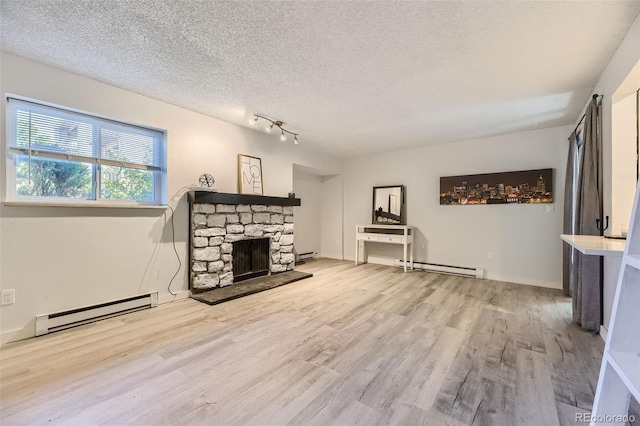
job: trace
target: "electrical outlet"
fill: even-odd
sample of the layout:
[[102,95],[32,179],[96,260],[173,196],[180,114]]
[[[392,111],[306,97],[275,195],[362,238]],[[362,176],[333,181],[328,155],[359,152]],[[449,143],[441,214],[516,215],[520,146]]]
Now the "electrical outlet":
[[555,211],[554,206],[553,204],[549,204],[548,206],[547,204],[547,213],[554,213]]
[[494,261],[495,260],[495,256],[493,252],[490,252],[488,256],[488,258],[490,261]]
[[15,303],[15,289],[11,289],[7,290],[3,290],[1,293],[1,304],[3,305],[7,305]]

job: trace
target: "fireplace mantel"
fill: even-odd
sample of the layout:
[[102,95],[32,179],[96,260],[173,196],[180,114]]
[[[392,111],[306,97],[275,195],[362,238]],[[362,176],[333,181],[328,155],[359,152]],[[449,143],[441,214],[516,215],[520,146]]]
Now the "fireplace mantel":
[[188,198],[189,203],[204,203],[217,204],[240,205],[264,205],[287,206],[301,206],[301,198],[278,197],[257,195],[223,193],[208,191],[189,191]]

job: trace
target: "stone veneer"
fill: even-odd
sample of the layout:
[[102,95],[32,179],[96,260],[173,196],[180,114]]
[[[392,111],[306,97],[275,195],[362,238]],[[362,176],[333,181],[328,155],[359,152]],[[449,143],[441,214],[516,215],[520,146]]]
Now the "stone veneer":
[[192,223],[191,244],[191,281],[193,290],[205,290],[232,284],[234,280],[233,271],[233,242],[245,239],[270,237],[270,272],[275,273],[293,270],[295,265],[295,257],[293,251],[294,230],[292,206],[262,205],[242,205],[195,203],[192,207],[191,219]]

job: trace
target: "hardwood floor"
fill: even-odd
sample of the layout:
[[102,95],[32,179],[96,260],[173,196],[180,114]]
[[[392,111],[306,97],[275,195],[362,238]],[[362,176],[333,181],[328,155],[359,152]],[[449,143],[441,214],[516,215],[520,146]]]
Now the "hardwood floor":
[[313,278],[214,306],[187,299],[65,331],[7,345],[0,349],[1,424],[5,425],[176,424],[244,424],[267,425],[301,424],[554,425],[576,424],[574,414],[590,412],[604,345],[600,337],[584,331],[571,322],[571,302],[561,291],[423,272],[403,273],[400,269],[370,264],[354,267],[352,262],[320,259],[296,267],[314,274]]

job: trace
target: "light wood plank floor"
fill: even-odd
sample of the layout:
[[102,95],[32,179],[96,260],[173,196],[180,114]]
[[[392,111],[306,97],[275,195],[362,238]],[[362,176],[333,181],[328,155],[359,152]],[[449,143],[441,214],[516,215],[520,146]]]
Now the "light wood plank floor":
[[575,414],[591,411],[603,347],[601,338],[584,331],[571,322],[571,302],[561,291],[423,272],[403,273],[400,269],[369,264],[354,267],[351,262],[321,259],[296,267],[315,274],[313,278],[211,307],[189,299],[8,345],[0,348],[1,421],[2,425],[191,424],[304,425],[308,424],[549,425],[575,424]]

